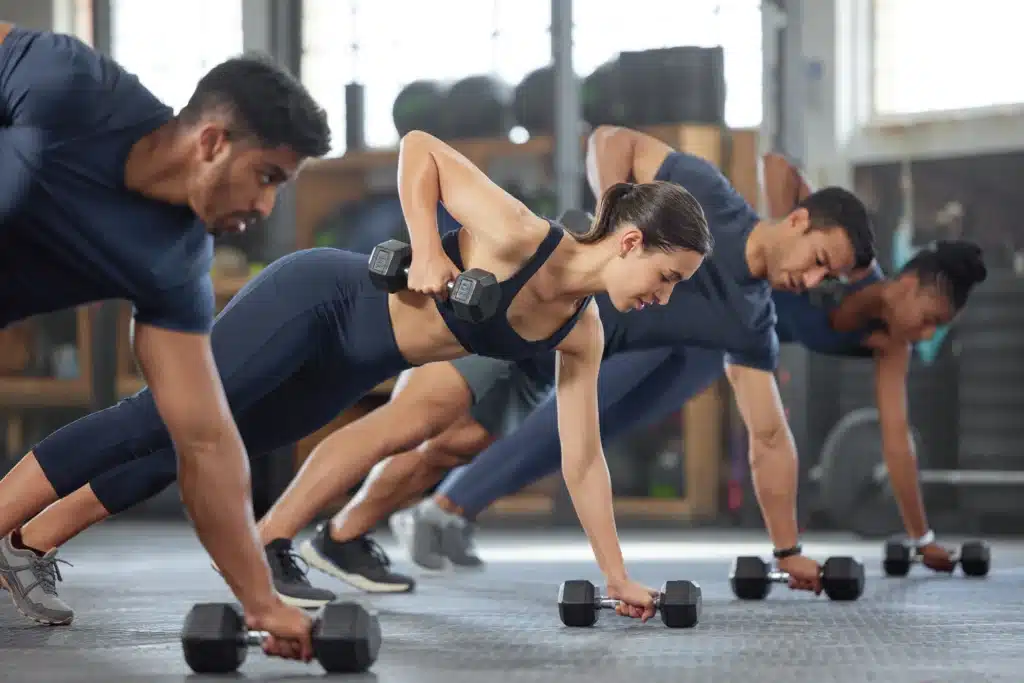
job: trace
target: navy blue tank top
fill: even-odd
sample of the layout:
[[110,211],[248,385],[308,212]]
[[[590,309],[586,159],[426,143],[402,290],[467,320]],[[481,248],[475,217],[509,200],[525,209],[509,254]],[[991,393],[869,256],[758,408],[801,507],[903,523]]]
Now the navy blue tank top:
[[[467,322],[456,317],[451,306],[447,301],[437,300],[437,308],[442,318],[458,342],[468,351],[473,354],[514,361],[523,359],[553,350],[570,332],[592,298],[587,296],[573,315],[548,338],[534,341],[525,340],[512,328],[507,318],[507,311],[513,299],[525,284],[539,269],[555,250],[564,235],[564,229],[551,222],[548,233],[535,252],[518,271],[508,279],[500,282],[500,297],[497,310],[493,317],[478,323]],[[461,228],[442,235],[442,245],[449,258],[461,270],[465,270],[457,238]]]

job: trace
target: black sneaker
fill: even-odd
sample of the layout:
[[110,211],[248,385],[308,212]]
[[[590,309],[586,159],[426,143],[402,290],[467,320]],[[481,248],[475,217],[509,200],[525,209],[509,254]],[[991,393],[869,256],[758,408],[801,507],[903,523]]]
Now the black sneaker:
[[411,592],[416,585],[413,579],[390,571],[390,560],[385,552],[371,537],[363,536],[344,542],[337,542],[330,537],[326,522],[318,527],[314,536],[300,544],[299,554],[309,565],[366,592],[381,593]]
[[305,608],[318,608],[335,600],[336,596],[333,592],[312,586],[307,577],[308,568],[300,567],[297,561],[300,557],[293,551],[291,539],[274,539],[264,548],[271,571],[275,588],[282,601],[293,606]]

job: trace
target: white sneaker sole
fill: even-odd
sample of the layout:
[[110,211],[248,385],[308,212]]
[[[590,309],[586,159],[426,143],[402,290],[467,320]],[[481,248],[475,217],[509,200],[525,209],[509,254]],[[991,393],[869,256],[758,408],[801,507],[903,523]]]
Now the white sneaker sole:
[[300,598],[283,594],[278,591],[275,591],[283,603],[295,607],[306,609],[317,609],[331,602],[331,600],[317,599]]
[[376,582],[358,574],[345,572],[340,569],[332,562],[320,554],[310,540],[305,540],[299,545],[298,554],[311,566],[358,589],[368,593],[398,593],[411,592],[411,586],[407,584],[399,584]]

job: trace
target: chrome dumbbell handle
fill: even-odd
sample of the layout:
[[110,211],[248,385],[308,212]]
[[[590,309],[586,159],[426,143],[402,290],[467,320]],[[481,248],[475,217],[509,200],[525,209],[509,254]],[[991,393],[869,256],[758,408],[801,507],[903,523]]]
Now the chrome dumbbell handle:
[[270,637],[270,633],[265,631],[256,631],[246,630],[240,637],[239,639],[242,644],[248,646],[262,646],[265,641]]
[[[622,602],[621,600],[608,598],[603,596],[595,597],[595,606],[601,609],[616,609]],[[656,607],[660,608],[661,602],[661,595],[657,595],[654,599]]]
[[[455,280],[446,283],[446,286],[449,291],[453,290],[455,286]],[[408,280],[409,272],[409,268],[407,267],[402,269],[402,272]]]

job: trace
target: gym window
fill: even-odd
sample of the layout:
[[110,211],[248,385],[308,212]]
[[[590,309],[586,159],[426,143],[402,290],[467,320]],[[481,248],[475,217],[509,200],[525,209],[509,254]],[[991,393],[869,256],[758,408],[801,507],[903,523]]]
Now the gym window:
[[[344,154],[345,84],[357,81],[365,86],[366,141],[370,147],[390,147],[398,143],[391,108],[400,90],[411,81],[422,79],[453,81],[478,73],[495,72],[513,86],[530,72],[550,62],[550,0],[439,0],[421,3],[397,0],[304,0],[302,21],[303,47],[301,78],[313,95],[328,111],[335,142],[334,154]],[[584,76],[622,50],[640,50],[679,45],[724,46],[727,88],[726,121],[735,128],[760,126],[762,110],[761,16],[759,0],[689,0],[683,3],[660,0],[632,0],[626,12],[619,0],[584,0],[574,3],[574,63],[577,72]]]
[[150,3],[137,0],[111,0],[112,43],[111,50],[114,58],[130,72],[135,74],[157,97],[177,111],[186,104],[200,78],[215,65],[243,52],[242,0],[176,0],[172,11],[156,13]]
[[968,5],[959,0],[873,0],[873,114],[877,119],[936,118],[943,113],[1003,108],[1024,103],[1024,80],[1000,75],[999,65],[1013,66],[1024,61],[1024,41],[1020,40],[1018,23],[1011,20],[1013,4],[1000,0],[976,0]]

